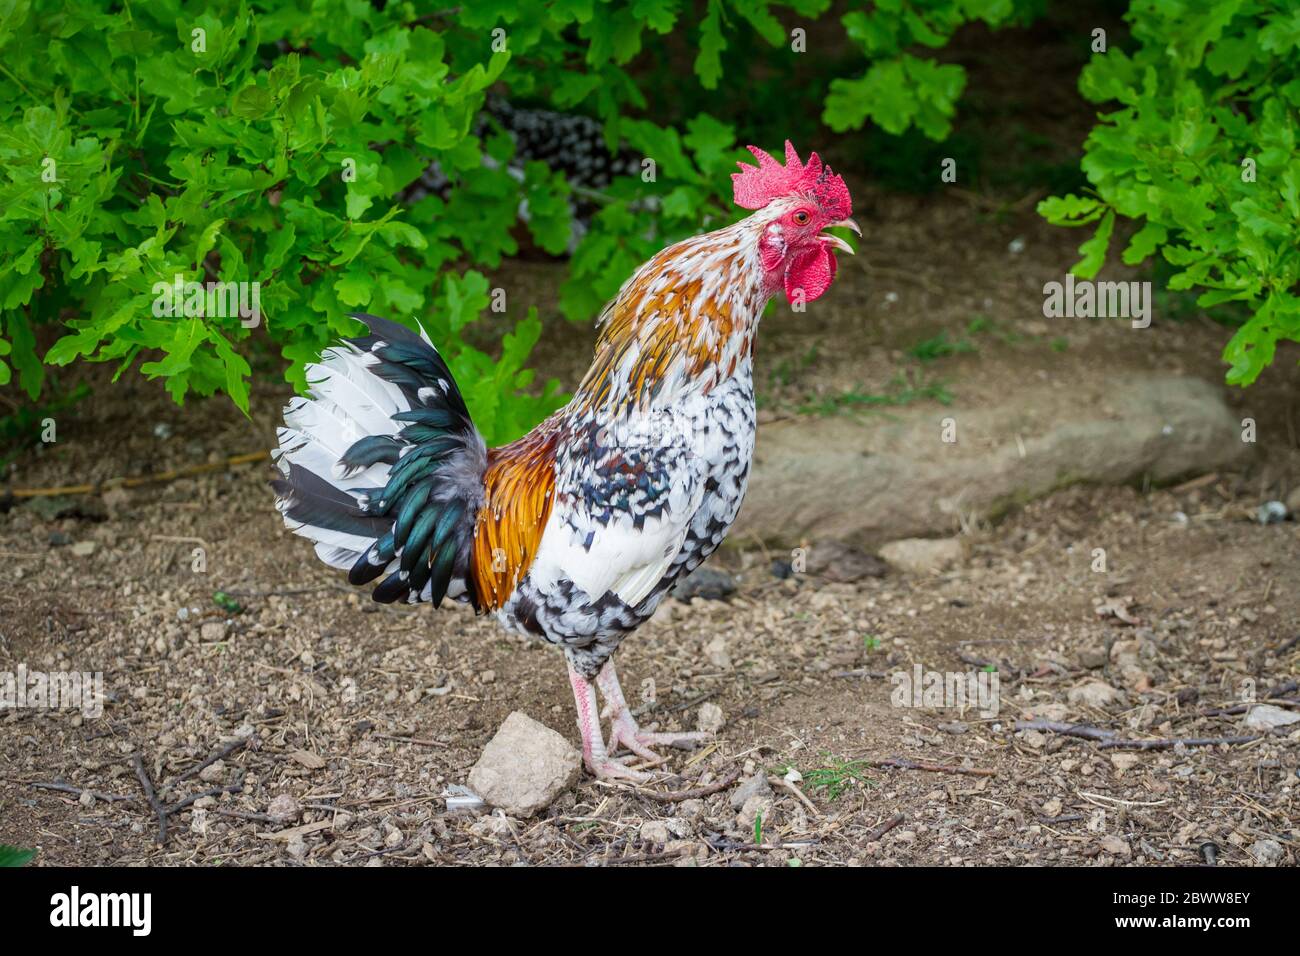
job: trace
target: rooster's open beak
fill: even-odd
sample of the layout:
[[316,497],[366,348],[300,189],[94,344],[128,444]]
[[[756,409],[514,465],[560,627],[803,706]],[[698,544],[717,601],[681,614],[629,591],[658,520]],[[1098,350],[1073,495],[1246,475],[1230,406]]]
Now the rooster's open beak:
[[[844,239],[831,235],[821,234],[817,238],[851,255],[856,252]],[[851,230],[861,237],[861,229],[853,219],[844,219],[830,224],[827,228],[843,227]]]

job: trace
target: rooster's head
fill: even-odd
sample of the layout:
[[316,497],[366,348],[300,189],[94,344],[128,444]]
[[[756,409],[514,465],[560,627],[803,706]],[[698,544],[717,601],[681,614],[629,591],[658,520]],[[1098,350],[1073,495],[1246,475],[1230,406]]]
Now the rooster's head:
[[783,289],[791,302],[815,300],[825,292],[836,274],[837,264],[833,248],[853,254],[853,249],[843,239],[822,232],[829,227],[846,227],[861,235],[860,229],[851,218],[851,198],[843,179],[825,166],[814,151],[804,164],[789,141],[785,142],[786,162],[784,166],[758,147],[748,146],[760,164],[756,167],[740,163],[741,172],[732,174],[735,204],[747,209],[765,210],[760,222],[759,253],[771,290]]

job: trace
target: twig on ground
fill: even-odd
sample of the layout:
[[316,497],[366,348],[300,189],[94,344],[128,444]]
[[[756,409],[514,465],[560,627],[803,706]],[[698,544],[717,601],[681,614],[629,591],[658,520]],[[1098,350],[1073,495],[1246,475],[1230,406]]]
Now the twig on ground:
[[1106,741],[1115,737],[1115,732],[1087,725],[1041,719],[1023,721],[1016,721],[1013,729],[1017,731],[1026,730],[1047,731],[1064,735],[1099,741]]
[[162,483],[262,460],[270,457],[266,450],[229,457],[219,462],[190,466],[158,473],[153,475],[110,479],[99,483],[28,489],[8,489],[4,494],[18,499],[99,493],[115,487],[130,488],[157,483]]
[[377,733],[372,735],[377,738],[387,740],[418,745],[447,748],[451,744],[431,739]]
[[200,773],[206,768],[232,754],[236,751],[248,745],[249,738],[241,738],[227,744],[206,759],[200,764],[193,767],[176,777],[167,787],[172,787]]
[[139,799],[129,796],[104,793],[74,786],[62,781],[52,781],[50,782],[32,782],[28,785],[34,788],[68,793],[79,796],[85,793],[91,793],[94,798],[107,802],[132,801]]
[[662,793],[639,789],[634,791],[639,795],[661,802],[675,803],[700,798],[711,795],[727,788],[740,777],[741,770],[737,768],[719,780],[706,786],[683,791]]
[[1107,740],[1099,743],[1099,747],[1105,749],[1129,749],[1146,750],[1171,749],[1181,744],[1186,747],[1194,747],[1244,744],[1260,739],[1266,734],[1250,734],[1246,735],[1199,738],[1160,738],[1145,740],[1132,739],[1120,740]]
[[802,791],[792,783],[779,776],[769,775],[768,778],[770,784],[779,786],[787,790],[793,794],[810,810],[818,817],[823,817],[822,813]]
[[916,770],[932,772],[989,777],[997,774],[997,770],[982,768],[968,768],[950,765],[945,765],[916,761],[905,758],[894,757],[885,759],[864,761],[870,766],[880,768],[891,768],[905,770]]
[[240,793],[243,789],[243,784],[233,784],[226,786],[213,788],[187,797],[173,804],[166,808],[167,815],[171,815],[201,799],[226,793]]
[[1043,720],[1029,721],[1016,721],[1015,730],[1028,729],[1053,732],[1068,736],[1074,736],[1096,741],[1100,749],[1124,749],[1147,750],[1170,749],[1177,746],[1194,747],[1245,744],[1261,738],[1266,734],[1211,737],[1185,737],[1142,739],[1117,739],[1114,732],[1090,726]]
[[140,753],[136,752],[131,759],[132,764],[145,796],[150,806],[156,814],[159,826],[157,839],[160,844],[165,844],[167,835],[167,812],[155,792],[153,784],[145,768]]
[[901,813],[896,813],[890,818],[868,832],[863,842],[868,843],[877,841],[891,830],[901,824],[905,819],[905,815]]

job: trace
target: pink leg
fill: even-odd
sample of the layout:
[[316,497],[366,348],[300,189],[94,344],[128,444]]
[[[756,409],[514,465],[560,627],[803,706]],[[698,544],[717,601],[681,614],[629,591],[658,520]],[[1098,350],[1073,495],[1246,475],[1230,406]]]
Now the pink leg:
[[665,760],[652,750],[652,746],[678,746],[693,745],[711,738],[710,734],[699,732],[675,733],[647,733],[640,730],[626,702],[611,657],[603,666],[595,679],[607,704],[605,715],[612,717],[610,744],[610,751],[615,750],[620,744],[639,757],[659,763]]
[[595,687],[593,682],[575,670],[571,663],[567,666],[577,712],[577,720],[582,739],[583,760],[588,770],[600,779],[621,779],[639,782],[650,780],[651,775],[629,768],[610,758],[606,750],[599,721]]

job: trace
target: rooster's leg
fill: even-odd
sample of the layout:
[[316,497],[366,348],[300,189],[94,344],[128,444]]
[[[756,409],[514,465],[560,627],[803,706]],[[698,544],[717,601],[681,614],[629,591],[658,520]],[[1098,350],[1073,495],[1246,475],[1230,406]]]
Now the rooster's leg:
[[597,676],[596,681],[606,702],[606,715],[612,718],[610,742],[610,751],[614,750],[621,744],[638,757],[661,764],[664,759],[652,750],[651,746],[680,746],[693,745],[710,738],[710,734],[699,732],[673,733],[648,733],[640,730],[626,702],[611,657],[602,667]]
[[[632,769],[609,756],[603,740],[594,683],[575,669],[571,662],[568,667],[568,673],[575,700],[578,724],[582,739],[583,760],[588,770],[600,779],[618,779],[642,782],[652,779],[650,774]],[[613,740],[613,746],[617,747],[617,740]]]

